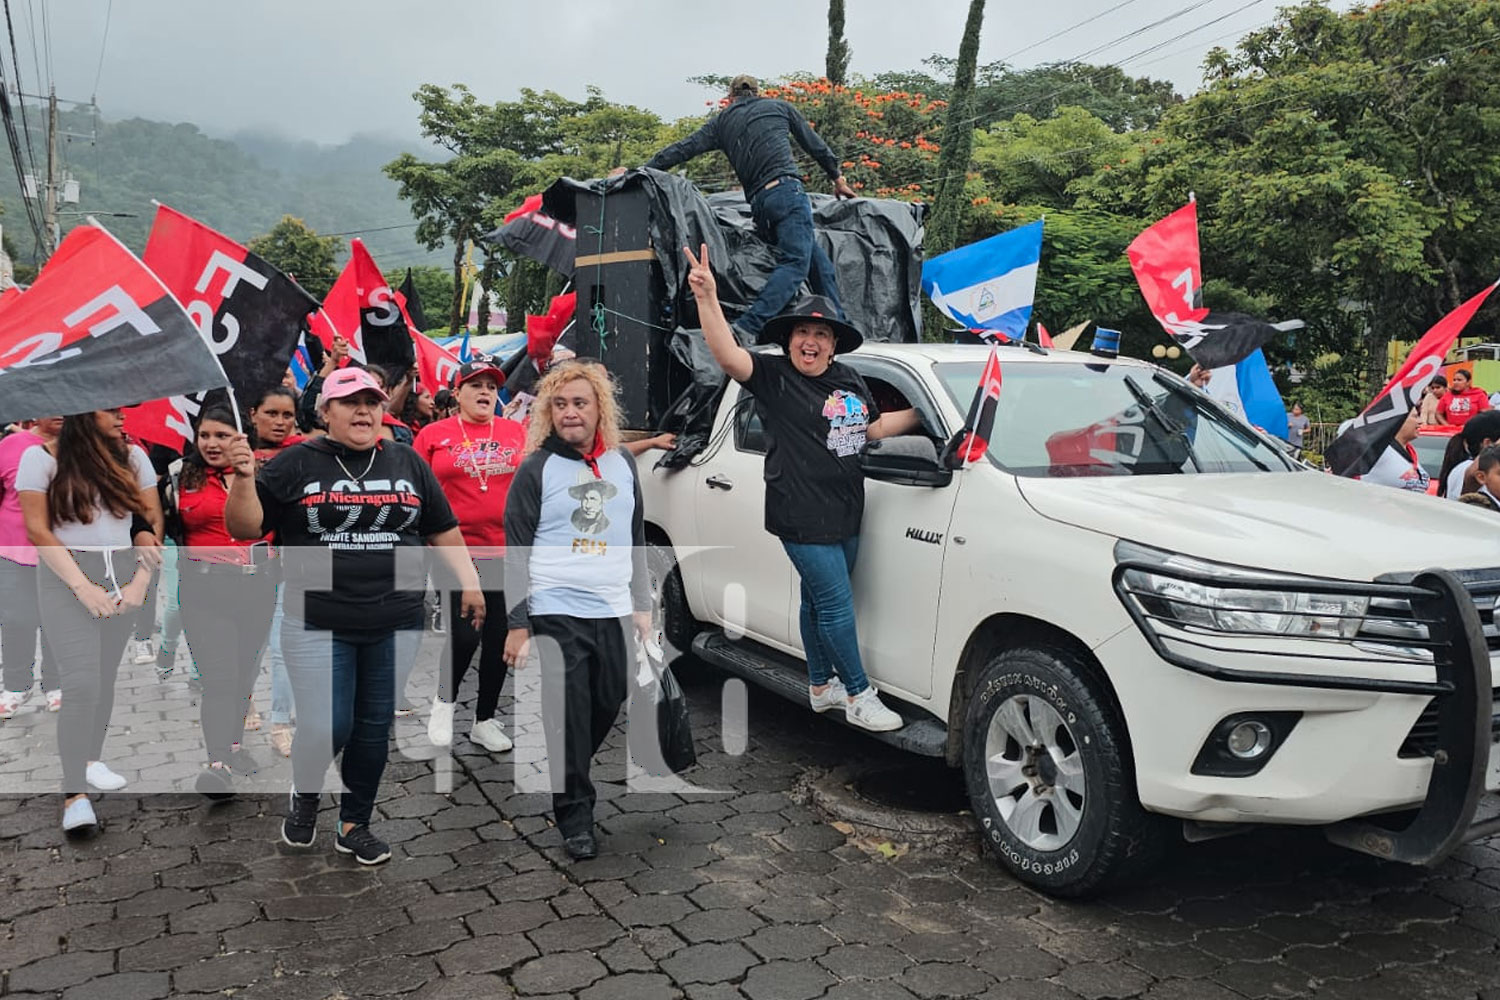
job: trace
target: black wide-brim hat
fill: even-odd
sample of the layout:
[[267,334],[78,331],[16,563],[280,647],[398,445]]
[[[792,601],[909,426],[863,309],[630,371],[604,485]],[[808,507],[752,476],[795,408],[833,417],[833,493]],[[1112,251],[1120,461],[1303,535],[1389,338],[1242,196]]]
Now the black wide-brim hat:
[[839,310],[830,299],[822,296],[808,295],[796,300],[782,313],[768,321],[762,329],[761,338],[762,343],[775,343],[787,350],[790,332],[800,322],[817,322],[826,324],[833,329],[835,339],[834,354],[851,353],[863,343],[863,336],[856,328],[838,317]]

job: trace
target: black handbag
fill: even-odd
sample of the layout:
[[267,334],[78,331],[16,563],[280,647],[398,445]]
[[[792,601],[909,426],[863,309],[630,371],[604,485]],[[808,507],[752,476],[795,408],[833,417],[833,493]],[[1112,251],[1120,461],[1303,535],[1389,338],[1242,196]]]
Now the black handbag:
[[662,665],[656,687],[657,736],[663,762],[674,773],[681,773],[696,763],[696,754],[686,696],[668,666]]

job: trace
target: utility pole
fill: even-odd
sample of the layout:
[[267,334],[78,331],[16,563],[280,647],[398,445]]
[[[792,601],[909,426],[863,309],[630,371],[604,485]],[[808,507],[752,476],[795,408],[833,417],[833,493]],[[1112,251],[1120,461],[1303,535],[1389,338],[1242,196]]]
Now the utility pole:
[[44,209],[44,219],[47,235],[51,242],[49,253],[55,250],[60,241],[60,227],[57,210],[59,181],[57,172],[59,167],[58,144],[58,104],[54,88],[49,90],[47,170]]

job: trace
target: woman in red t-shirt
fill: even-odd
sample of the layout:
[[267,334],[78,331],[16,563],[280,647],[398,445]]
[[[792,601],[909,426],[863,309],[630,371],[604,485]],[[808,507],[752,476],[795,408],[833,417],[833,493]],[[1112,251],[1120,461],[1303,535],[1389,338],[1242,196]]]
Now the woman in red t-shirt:
[[[452,392],[458,406],[458,414],[425,426],[415,439],[414,448],[432,467],[457,519],[481,579],[487,608],[506,608],[503,593],[503,517],[507,493],[524,448],[525,432],[520,424],[495,414],[502,377],[498,368],[487,360],[465,363],[453,377]],[[504,614],[488,615],[480,632],[460,615],[458,591],[450,586],[449,637],[441,663],[453,665],[441,679],[428,727],[429,737],[435,745],[451,744],[456,695],[475,653],[479,651],[479,688],[470,740],[494,752],[506,752],[513,745],[494,716],[506,669],[503,659],[506,625]]]
[[233,412],[221,406],[207,408],[199,420],[195,440],[198,452],[175,465],[169,490],[169,520],[178,543],[181,611],[186,639],[204,685],[199,714],[209,763],[197,781],[197,790],[214,799],[232,795],[232,775],[254,773],[257,764],[239,746],[244,736],[245,706],[253,686],[275,608],[276,584],[268,541],[242,542],[234,540],[225,527],[224,513],[230,480],[234,475],[226,449],[238,433]]

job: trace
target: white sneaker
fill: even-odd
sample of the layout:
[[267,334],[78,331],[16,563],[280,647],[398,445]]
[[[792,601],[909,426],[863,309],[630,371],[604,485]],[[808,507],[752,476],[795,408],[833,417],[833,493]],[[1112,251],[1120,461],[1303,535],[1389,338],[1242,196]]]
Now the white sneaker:
[[81,796],[66,805],[62,820],[62,827],[65,832],[70,833],[87,828],[97,827],[97,817],[87,796]]
[[818,693],[809,688],[809,698],[812,709],[819,714],[835,708],[843,710],[848,700],[847,691],[839,677],[835,676],[829,682],[822,693]]
[[428,734],[430,742],[437,746],[448,746],[452,744],[453,723],[456,704],[445,702],[435,697],[428,727]]
[[87,764],[86,775],[87,782],[95,788],[104,791],[114,791],[124,788],[128,780],[114,772],[101,761],[94,761]]
[[46,690],[47,711],[52,712],[56,712],[60,711],[62,700],[62,689]]
[[156,662],[156,651],[151,639],[132,641],[131,646],[132,655],[131,659],[133,664],[151,664]]
[[874,688],[868,687],[846,703],[846,720],[858,727],[877,732],[891,731],[901,728],[904,724],[903,718],[883,704]]
[[0,720],[12,718],[29,697],[30,691],[6,691],[0,691]]
[[471,742],[476,743],[488,750],[495,753],[503,753],[511,750],[513,746],[511,739],[507,737],[499,723],[495,718],[475,722],[470,734]]

